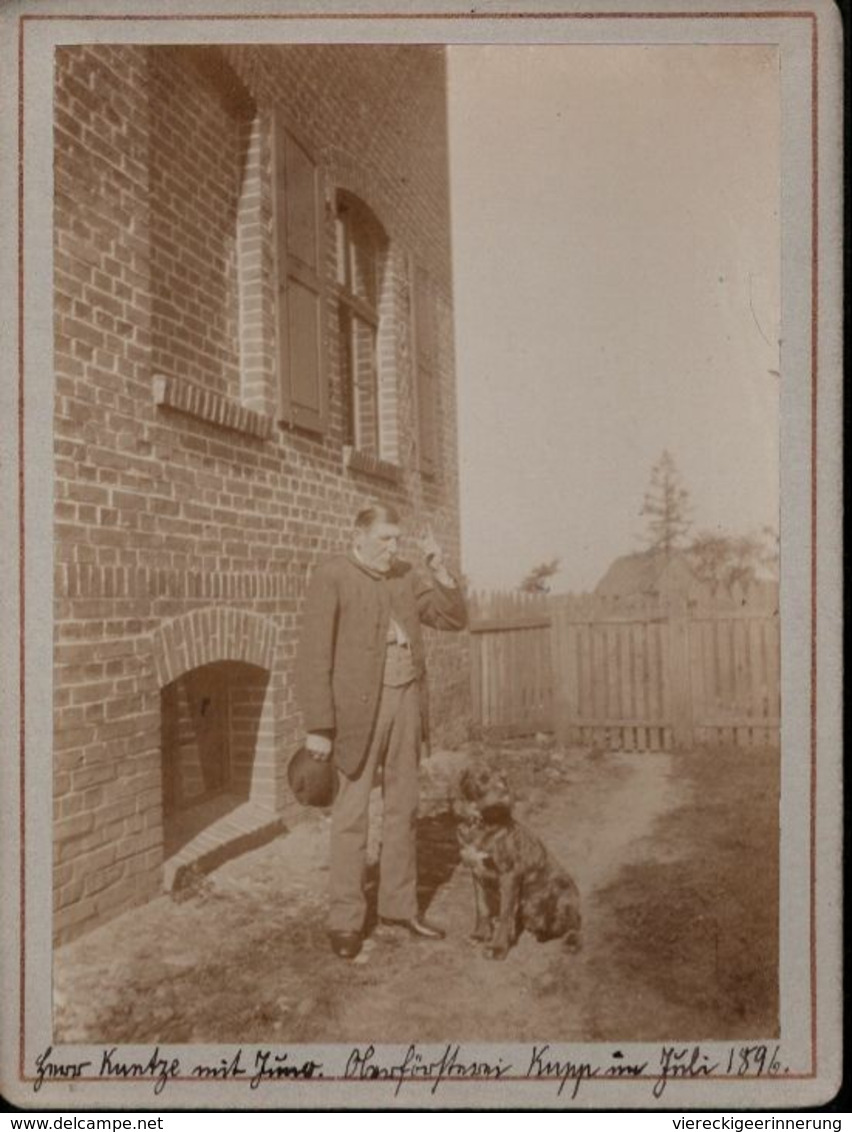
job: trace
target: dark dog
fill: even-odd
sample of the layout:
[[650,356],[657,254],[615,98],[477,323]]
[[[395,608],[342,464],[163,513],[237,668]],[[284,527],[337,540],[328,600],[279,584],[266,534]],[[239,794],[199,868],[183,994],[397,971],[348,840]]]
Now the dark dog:
[[460,781],[461,800],[456,807],[461,860],[472,870],[476,899],[476,922],[472,938],[486,942],[486,955],[502,960],[524,928],[541,942],[562,937],[572,950],[578,947],[581,922],[578,890],[573,880],[549,854],[542,842],[512,817],[512,796],[504,776],[483,766],[464,771]]

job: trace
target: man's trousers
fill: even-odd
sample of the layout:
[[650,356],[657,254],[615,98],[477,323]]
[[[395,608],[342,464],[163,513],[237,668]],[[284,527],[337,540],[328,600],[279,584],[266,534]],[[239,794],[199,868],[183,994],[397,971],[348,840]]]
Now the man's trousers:
[[413,681],[401,687],[383,687],[372,737],[364,765],[356,779],[339,774],[339,790],[332,809],[331,836],[329,929],[342,932],[359,932],[363,930],[366,911],[364,887],[369,814],[369,800],[378,767],[382,766],[383,811],[378,902],[378,916],[393,919],[409,919],[417,916],[416,861],[416,815],[418,796],[417,775],[421,737],[420,695],[417,682]]

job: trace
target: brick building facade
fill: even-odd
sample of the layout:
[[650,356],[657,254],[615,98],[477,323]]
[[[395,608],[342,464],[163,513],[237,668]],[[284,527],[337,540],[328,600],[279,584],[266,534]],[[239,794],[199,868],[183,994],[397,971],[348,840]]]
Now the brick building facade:
[[[352,514],[369,497],[395,503],[412,531],[429,523],[456,564],[459,544],[444,57],[440,47],[231,46],[215,47],[80,46],[57,49],[55,98],[55,806],[54,925],[60,942],[152,896],[188,841],[254,831],[291,812],[285,763],[302,736],[292,676],[301,604],[310,570],[320,557],[347,547]],[[430,691],[435,739],[449,744],[463,737],[468,723],[465,639],[430,633]]]

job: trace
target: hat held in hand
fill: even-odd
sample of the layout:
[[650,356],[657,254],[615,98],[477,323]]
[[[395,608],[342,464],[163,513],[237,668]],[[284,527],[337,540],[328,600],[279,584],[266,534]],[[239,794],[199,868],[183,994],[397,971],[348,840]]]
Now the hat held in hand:
[[288,765],[288,780],[293,793],[300,804],[313,807],[326,807],[331,805],[336,795],[338,786],[337,773],[331,758],[316,759],[304,745],[295,752]]

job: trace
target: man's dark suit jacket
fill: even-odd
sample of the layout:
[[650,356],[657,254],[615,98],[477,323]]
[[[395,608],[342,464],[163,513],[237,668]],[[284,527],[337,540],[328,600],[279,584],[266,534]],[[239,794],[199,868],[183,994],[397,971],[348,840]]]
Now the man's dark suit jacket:
[[424,683],[426,659],[420,623],[439,629],[461,630],[468,620],[461,588],[447,588],[436,582],[418,581],[409,563],[397,562],[388,576],[379,575],[360,564],[354,556],[338,556],[323,562],[314,572],[309,585],[301,630],[296,685],[306,732],[327,732],[333,736],[333,759],[341,771],[349,777],[357,775],[367,751],[380,696],[389,622],[392,613],[409,638],[417,680]]

